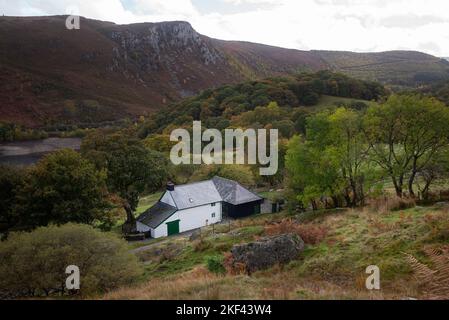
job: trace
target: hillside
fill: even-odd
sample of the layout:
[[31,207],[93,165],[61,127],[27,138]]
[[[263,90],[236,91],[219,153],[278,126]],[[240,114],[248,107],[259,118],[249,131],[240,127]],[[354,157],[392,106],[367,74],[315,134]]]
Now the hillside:
[[[436,207],[379,212],[375,209],[342,210],[302,214],[298,216],[282,213],[275,215],[261,215],[233,222],[230,231],[227,224],[215,226],[215,235],[210,227],[202,231],[202,240],[189,240],[188,235],[160,240],[133,249],[145,266],[145,278],[140,285],[121,289],[106,295],[105,299],[387,299],[426,298],[420,285],[413,276],[413,271],[404,253],[410,254],[427,263],[423,249],[436,248],[447,243],[448,239],[447,229],[449,221],[447,208]],[[299,259],[288,264],[257,272],[250,276],[242,274],[217,274],[206,270],[208,257],[223,256],[235,244],[250,242],[272,233],[273,224],[293,218],[284,230],[301,225],[300,232],[306,242],[306,247]],[[372,292],[365,289],[366,267],[373,264],[379,266],[381,273],[381,290]]]
[[[172,125],[190,127],[193,120],[201,120],[205,127],[223,129],[230,127],[243,127],[252,128],[267,127],[279,129],[282,137],[290,138],[294,132],[304,134],[305,115],[323,108],[345,105],[350,108],[357,109],[364,109],[373,101],[379,101],[388,95],[388,91],[379,83],[354,79],[344,75],[327,71],[321,71],[314,73],[303,73],[299,75],[287,77],[274,77],[261,80],[244,82],[234,85],[226,85],[212,90],[206,90],[200,94],[173,104],[166,108],[166,112],[159,113],[150,118],[142,124],[139,134],[142,139],[151,134],[169,132]],[[270,112],[269,104],[274,108]]]
[[390,86],[399,88],[408,87],[413,87],[442,80],[448,78],[449,62],[444,59],[438,58],[424,53],[408,51],[396,51],[376,53],[362,53],[346,52],[324,51],[315,51],[315,53],[328,63],[332,70],[344,73],[352,77],[378,81]]
[[419,91],[424,94],[435,97],[436,98],[443,102],[447,105],[449,105],[449,81],[441,81],[441,82],[426,86],[423,86]]
[[434,57],[419,53],[405,52],[366,54],[291,50],[246,42],[224,41],[210,38],[196,32],[189,23],[180,21],[123,25],[81,18],[81,30],[66,30],[64,16],[47,17],[0,17],[0,117],[2,121],[19,123],[29,126],[40,126],[63,122],[82,123],[94,123],[139,116],[159,109],[163,106],[207,89],[248,80],[329,69],[343,72],[361,79],[379,80],[392,85],[413,86],[421,81],[432,81],[449,75],[449,63]]

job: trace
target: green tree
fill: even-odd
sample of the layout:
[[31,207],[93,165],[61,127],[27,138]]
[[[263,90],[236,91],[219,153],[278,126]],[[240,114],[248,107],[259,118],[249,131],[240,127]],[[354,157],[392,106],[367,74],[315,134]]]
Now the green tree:
[[296,200],[305,205],[311,204],[314,210],[318,209],[318,201],[324,197],[332,197],[336,206],[339,202],[337,198],[342,183],[339,177],[337,168],[330,158],[321,150],[308,141],[304,141],[300,136],[295,136],[290,140],[285,161],[287,170],[287,175],[289,187],[296,196]]
[[[363,204],[365,196],[364,185],[366,181],[368,166],[368,150],[369,148],[362,130],[362,119],[359,113],[345,108],[340,108],[330,115],[328,119],[330,123],[330,129],[329,133],[331,144],[327,146],[327,152],[329,152],[339,168],[341,176],[347,183],[350,192],[345,191],[345,196],[351,206],[355,206]],[[348,196],[351,194],[352,198]]]
[[0,165],[0,232],[7,230],[17,223],[17,216],[13,214],[13,212],[16,201],[17,194],[23,184],[25,175],[25,170],[16,168],[8,166]]
[[218,176],[232,180],[239,181],[242,185],[249,186],[253,186],[255,183],[254,177],[250,167],[243,165],[202,165],[191,177],[191,181],[201,181],[213,178],[213,177]]
[[344,108],[339,108],[333,112],[327,111],[321,112],[309,118],[307,122],[306,140],[296,137],[292,139],[288,147],[286,159],[286,166],[291,184],[296,185],[296,191],[299,195],[299,200],[306,203],[311,202],[313,207],[317,208],[316,199],[324,197],[331,197],[335,206],[341,206],[340,198],[344,197],[347,206],[355,206],[363,204],[365,196],[365,187],[370,182],[367,178],[368,164],[367,153],[368,147],[361,129],[362,121],[361,115],[355,111]]
[[153,134],[149,136],[143,141],[143,142],[145,146],[149,149],[160,152],[165,154],[169,154],[172,148],[175,144],[175,143],[170,141],[170,135]]
[[116,194],[121,197],[123,207],[127,214],[127,221],[124,227],[124,232],[128,233],[134,232],[136,227],[134,213],[137,207],[140,196],[143,192],[155,192],[165,184],[169,176],[168,162],[164,155],[158,152],[147,149],[141,141],[131,136],[125,132],[119,132],[107,135],[102,134],[100,131],[89,134],[83,141],[81,148],[82,155],[94,163],[98,169],[103,169],[107,171],[107,183],[109,191]]
[[79,266],[80,272],[80,293],[84,296],[100,293],[133,283],[142,273],[141,267],[136,257],[130,252],[126,242],[114,234],[101,232],[87,225],[67,224],[59,227],[55,226],[41,227],[30,233],[12,233],[8,240],[0,243],[0,298],[19,298],[71,294],[66,290],[65,282],[68,275],[64,272],[69,265]]
[[427,164],[420,169],[417,175],[417,184],[419,191],[422,195],[424,199],[429,199],[430,189],[431,185],[436,181],[440,179],[447,179],[449,174],[449,148],[445,148],[438,151],[435,155]]
[[398,196],[402,198],[405,179],[408,175],[408,188],[411,196],[415,195],[413,187],[416,176],[434,157],[438,151],[448,145],[449,129],[448,125],[449,119],[449,110],[440,102],[432,98],[422,97],[411,95],[392,95],[384,105],[370,107],[364,121],[364,128],[366,136],[371,148],[371,157],[391,178]]
[[82,158],[80,154],[72,150],[67,149],[54,152],[43,158],[35,167],[31,168],[25,178],[24,184],[17,194],[17,201],[16,212],[21,225],[30,227],[43,226],[53,223],[60,224],[71,222],[90,224],[97,222],[107,222],[108,217],[107,212],[110,208],[107,201],[106,175],[104,171],[97,171],[92,163]]

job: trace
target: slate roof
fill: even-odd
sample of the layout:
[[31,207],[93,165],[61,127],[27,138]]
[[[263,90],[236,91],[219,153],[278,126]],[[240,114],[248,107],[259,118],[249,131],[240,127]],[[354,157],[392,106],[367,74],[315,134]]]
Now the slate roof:
[[183,185],[176,185],[174,191],[168,191],[172,197],[176,205],[179,210],[195,207],[222,201],[222,198],[214,184],[212,180],[205,181]]
[[264,199],[248,190],[235,181],[215,176],[212,180],[222,199],[222,201],[235,205],[257,201]]
[[152,228],[156,228],[163,222],[175,213],[178,209],[168,204],[159,201],[153,206],[149,209],[140,215],[137,220],[138,221]]
[[171,195],[176,207],[175,207],[160,201],[139,216],[137,220],[142,223],[152,228],[156,228],[163,222],[175,213],[176,211],[223,201],[235,205],[263,200],[263,198],[248,190],[235,181],[215,176],[210,180],[188,184],[175,186],[174,191],[165,191]]

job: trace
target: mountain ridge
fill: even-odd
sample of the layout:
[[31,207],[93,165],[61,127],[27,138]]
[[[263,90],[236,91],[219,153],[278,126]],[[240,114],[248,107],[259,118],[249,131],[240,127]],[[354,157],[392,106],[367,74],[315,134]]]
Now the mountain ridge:
[[338,71],[360,79],[378,81],[390,86],[412,86],[449,77],[449,62],[423,53],[412,52],[360,53],[289,49],[243,41],[227,41],[211,38],[196,32],[189,22],[175,21],[121,25],[115,23],[81,18],[81,30],[66,30],[65,25],[66,16],[49,16],[45,17],[0,17],[0,121],[16,122],[29,126],[42,126],[60,122],[73,123],[100,122],[144,115],[157,111],[164,106],[208,89],[249,80],[324,70]]

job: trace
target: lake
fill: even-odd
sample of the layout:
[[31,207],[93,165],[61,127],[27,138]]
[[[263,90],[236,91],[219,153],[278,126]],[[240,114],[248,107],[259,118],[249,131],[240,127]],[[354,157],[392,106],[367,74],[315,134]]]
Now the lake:
[[22,141],[7,143],[0,143],[0,164],[6,164],[22,166],[26,166],[31,165],[37,162],[45,155],[54,151],[67,148],[75,150],[80,150],[81,140],[80,138],[47,138],[49,139],[30,141]]

